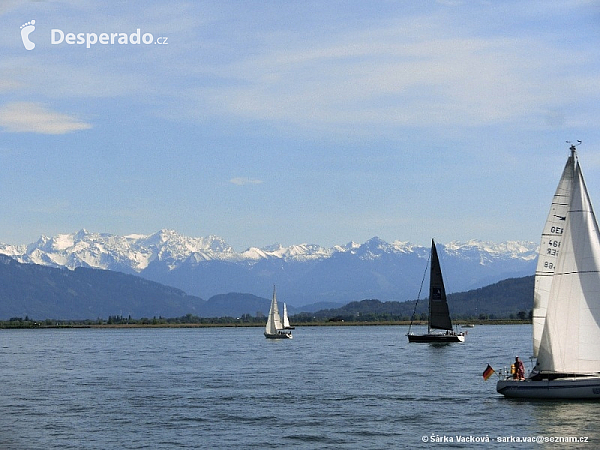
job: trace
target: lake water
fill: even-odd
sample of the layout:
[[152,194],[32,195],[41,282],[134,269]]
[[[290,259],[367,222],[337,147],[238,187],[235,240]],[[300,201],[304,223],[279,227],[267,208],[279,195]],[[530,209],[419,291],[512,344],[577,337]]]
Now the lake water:
[[[600,402],[520,401],[505,399],[495,392],[496,375],[484,382],[481,375],[488,362],[496,369],[509,364],[517,354],[525,359],[531,354],[531,325],[509,326],[478,326],[470,330],[465,343],[440,346],[407,343],[405,326],[348,327],[297,327],[293,340],[273,341],[264,339],[260,328],[127,329],[0,330],[0,448],[21,449],[71,448],[77,449],[266,448],[292,448],[371,449],[452,447],[555,448],[551,444],[517,443],[497,443],[497,438],[512,440],[523,437],[587,437],[588,443],[567,445],[571,448],[599,448],[600,439],[596,418],[600,416]],[[475,440],[490,439],[490,443],[456,442],[461,438]]]

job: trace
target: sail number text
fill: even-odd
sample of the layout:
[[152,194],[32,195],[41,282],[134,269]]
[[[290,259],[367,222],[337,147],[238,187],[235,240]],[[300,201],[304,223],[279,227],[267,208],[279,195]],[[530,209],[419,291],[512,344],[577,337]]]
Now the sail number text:
[[[557,257],[559,252],[560,242],[561,241],[555,240],[549,240],[548,242],[548,246],[546,250],[546,256]],[[545,261],[544,264],[544,268],[550,270],[554,270],[555,268],[555,263],[550,261]]]
[[[560,241],[556,240],[550,240],[549,239],[548,244],[546,251],[546,255],[554,257],[558,256],[558,250],[560,246]],[[547,264],[546,262],[546,268],[547,266],[548,262]]]

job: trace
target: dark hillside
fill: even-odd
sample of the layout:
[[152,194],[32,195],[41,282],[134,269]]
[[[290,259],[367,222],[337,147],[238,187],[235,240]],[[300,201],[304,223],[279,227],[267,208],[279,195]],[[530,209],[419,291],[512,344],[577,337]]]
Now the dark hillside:
[[200,298],[189,296],[182,291],[134,276],[121,273],[96,269],[78,268],[74,271],[31,264],[21,264],[6,256],[0,254],[0,319],[27,316],[34,319],[87,319],[106,318],[111,315],[131,316],[135,318],[148,317],[175,317],[197,312],[204,301]]
[[[461,293],[449,294],[448,301],[451,315],[454,319],[483,317],[488,318],[506,318],[517,317],[519,313],[528,315],[533,306],[533,288],[534,276],[507,279],[489,286]],[[341,308],[321,310],[311,315],[316,318],[335,318],[339,320],[373,319],[386,320],[409,320],[415,310],[415,301],[399,302],[382,302],[378,300],[363,300],[349,303]],[[419,301],[416,311],[416,318],[427,313],[427,299]],[[304,314],[306,318],[310,314]]]

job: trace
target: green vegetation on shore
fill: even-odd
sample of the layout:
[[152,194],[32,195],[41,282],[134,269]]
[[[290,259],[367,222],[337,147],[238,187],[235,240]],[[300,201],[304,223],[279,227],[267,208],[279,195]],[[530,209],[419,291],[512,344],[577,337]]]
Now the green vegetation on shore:
[[[59,320],[47,319],[42,321],[34,320],[28,317],[22,318],[15,317],[5,321],[0,321],[0,329],[80,328],[127,328],[154,327],[158,328],[209,327],[263,327],[266,322],[266,318],[247,315],[237,318],[230,317],[212,318],[203,318],[190,314],[176,318],[165,318],[159,317],[135,319],[130,317],[112,316],[105,320],[99,318],[95,320]],[[384,314],[379,315],[373,313],[345,318],[339,317],[319,318],[313,317],[309,318],[304,314],[292,316],[290,319],[291,323],[297,326],[357,326],[390,325],[410,325],[410,319],[403,317],[390,317]],[[531,317],[495,318],[480,317],[469,320],[456,320],[455,325],[468,324],[484,325],[513,324],[524,324],[531,323]],[[412,324],[421,325],[426,325],[427,316],[415,320]]]

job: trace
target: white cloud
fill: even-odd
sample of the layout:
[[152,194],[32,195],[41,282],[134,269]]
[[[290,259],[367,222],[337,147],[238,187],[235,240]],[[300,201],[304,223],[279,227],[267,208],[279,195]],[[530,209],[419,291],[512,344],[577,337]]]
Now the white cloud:
[[10,79],[0,79],[0,92],[6,92],[15,90],[21,87],[21,85],[18,81]]
[[93,128],[90,124],[83,122],[72,116],[47,109],[44,105],[33,102],[12,102],[0,107],[0,124],[6,132],[25,132],[56,135]]
[[517,36],[487,35],[468,35],[433,17],[411,22],[401,21],[362,31],[357,30],[316,42],[306,39],[302,42],[281,38],[282,44],[261,49],[227,64],[205,67],[227,83],[195,89],[190,96],[206,107],[198,108],[205,114],[231,114],[247,118],[286,122],[303,127],[335,125],[418,126],[428,125],[473,126],[518,122],[570,104],[575,99],[583,99],[600,95],[600,88],[585,74],[589,59],[585,49],[561,49],[557,43],[525,32]]
[[[218,30],[228,11],[217,8],[197,14],[189,2],[172,6],[157,5],[143,9],[143,16],[132,17],[133,10],[126,9],[116,17],[88,18],[94,30],[132,29],[138,25],[154,33],[169,35],[169,46],[95,48],[89,51],[64,45],[56,55],[36,56],[35,65],[31,63],[29,54],[0,63],[0,91],[23,91],[40,99],[89,98],[112,99],[142,107],[141,112],[161,115],[177,121],[198,120],[221,117],[264,120],[297,128],[353,131],[411,126],[469,126],[531,122],[532,115],[543,122],[549,111],[563,111],[574,102],[600,96],[600,83],[588,74],[594,54],[590,48],[561,48],[560,41],[522,27],[515,33],[496,29],[488,33],[481,27],[457,27],[458,18],[471,18],[468,8],[438,8],[435,13],[368,21],[369,27],[335,28],[328,34],[306,34],[278,29],[256,29],[249,25],[233,33]],[[460,5],[465,2],[453,0],[438,0],[441,5]],[[94,51],[94,59],[82,61],[82,56]],[[572,123],[574,111],[564,123]],[[588,124],[597,118],[587,117]]]
[[228,181],[231,183],[240,186],[251,184],[260,184],[264,182],[262,180],[247,178],[249,177],[237,177],[230,180]]
[[3,0],[0,4],[0,15],[2,15],[12,10],[17,8],[22,3],[18,0]]

